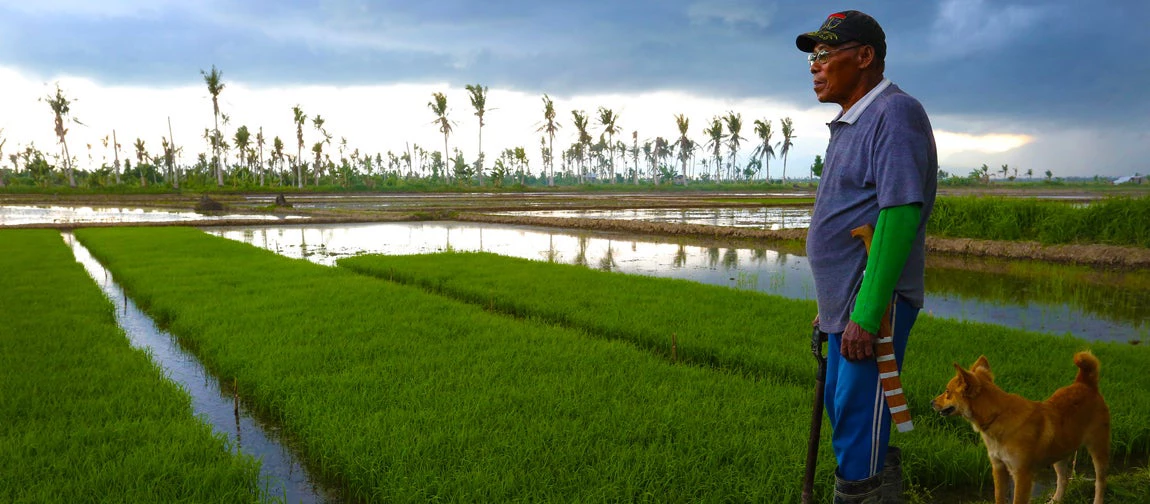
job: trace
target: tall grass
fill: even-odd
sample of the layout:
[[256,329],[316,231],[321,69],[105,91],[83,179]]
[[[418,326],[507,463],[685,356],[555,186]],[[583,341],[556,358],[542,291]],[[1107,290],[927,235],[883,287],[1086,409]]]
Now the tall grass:
[[[606,338],[633,342],[670,359],[670,334],[677,334],[677,357],[800,386],[812,378],[814,363],[809,351],[810,322],[816,310],[814,303],[678,280],[613,274],[575,266],[559,265],[482,253],[449,253],[413,256],[363,256],[341,259],[338,266],[377,277],[411,284],[504,313],[564,325]],[[941,418],[930,409],[929,401],[942,390],[953,373],[953,361],[968,366],[982,353],[988,356],[1004,389],[1040,400],[1074,379],[1076,369],[1070,359],[1075,351],[1090,347],[1103,361],[1103,387],[1113,409],[1114,452],[1119,456],[1150,454],[1150,428],[1141,416],[1150,408],[1150,348],[1101,343],[1090,344],[1070,337],[1058,337],[983,324],[954,322],[921,314],[912,334],[903,380],[919,430],[896,439],[912,457],[912,478],[927,485],[985,483],[988,469],[976,436],[963,421]]]
[[260,500],[258,464],[249,457],[232,454],[225,440],[192,415],[191,399],[157,369],[145,353],[131,348],[115,321],[110,304],[73,256],[56,230],[0,230],[0,271],[5,272],[0,293],[0,502],[59,503],[88,502],[255,502]]
[[[339,482],[353,499],[378,502],[496,502],[519,501],[562,502],[797,502],[806,439],[810,389],[769,379],[754,380],[695,366],[674,366],[624,341],[610,341],[543,322],[510,318],[412,288],[283,257],[236,242],[181,228],[137,229],[81,229],[75,233],[138,302],[193,349],[217,375],[237,380],[241,398],[266,411],[301,443],[303,455],[324,477]],[[819,491],[828,496],[832,464],[823,456]]]
[[1092,243],[1131,246],[1150,247],[1150,197],[1112,197],[1099,200],[1084,206],[1058,201],[1012,198],[971,196],[938,198],[928,225],[928,233],[945,237],[957,237],[996,240],[1032,240],[1047,244]]

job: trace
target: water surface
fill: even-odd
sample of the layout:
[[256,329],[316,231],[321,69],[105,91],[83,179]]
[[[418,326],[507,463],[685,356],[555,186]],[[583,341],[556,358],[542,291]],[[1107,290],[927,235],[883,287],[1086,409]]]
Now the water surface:
[[[212,228],[204,231],[257,246],[288,256],[332,266],[338,258],[367,253],[396,255],[459,251],[484,251],[515,257],[579,265],[614,272],[683,279],[803,299],[814,299],[813,279],[803,250],[702,243],[681,239],[482,223],[436,222],[262,226]],[[1124,342],[1149,340],[1150,328],[1145,307],[1150,305],[1150,274],[1143,272],[1116,272],[1035,262],[932,257],[927,266],[925,311],[937,317],[990,323],[1059,335],[1068,334],[1091,340]]]
[[326,491],[313,482],[295,454],[283,443],[276,426],[265,423],[253,417],[237,398],[233,389],[210,374],[193,355],[182,348],[171,334],[158,328],[152,319],[138,308],[106,270],[71,233],[63,233],[64,241],[70,245],[76,258],[86,269],[115,307],[116,320],[124,330],[132,346],[147,351],[153,362],[161,368],[169,379],[176,383],[191,396],[194,413],[210,425],[215,432],[223,434],[236,449],[261,461],[261,481],[270,495],[290,503],[317,503],[338,501],[334,492]]

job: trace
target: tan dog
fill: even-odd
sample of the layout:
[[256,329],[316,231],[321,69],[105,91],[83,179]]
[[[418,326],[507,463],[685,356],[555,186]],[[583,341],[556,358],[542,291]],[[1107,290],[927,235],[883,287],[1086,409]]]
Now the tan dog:
[[1007,474],[1013,478],[1014,490],[1013,504],[1030,504],[1034,473],[1038,468],[1053,465],[1057,475],[1057,487],[1051,502],[1061,502],[1069,477],[1068,458],[1084,444],[1091,455],[1095,471],[1095,489],[1094,504],[1102,504],[1109,460],[1110,426],[1109,410],[1098,388],[1100,362],[1090,352],[1079,352],[1073,358],[1079,370],[1074,383],[1059,389],[1045,402],[1032,401],[1015,394],[1008,393],[996,386],[986,357],[981,355],[968,372],[956,363],[956,376],[950,380],[944,393],[932,400],[932,407],[944,416],[958,414],[967,419],[981,436],[992,464],[996,504],[1005,504],[1008,489]]

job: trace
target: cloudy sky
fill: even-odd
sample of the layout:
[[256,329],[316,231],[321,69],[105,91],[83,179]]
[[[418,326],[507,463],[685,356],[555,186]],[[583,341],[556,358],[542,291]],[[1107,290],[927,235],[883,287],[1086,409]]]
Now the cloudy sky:
[[[573,140],[570,111],[609,107],[619,114],[625,141],[677,136],[673,115],[683,113],[691,119],[690,136],[701,142],[706,120],[729,111],[743,113],[745,138],[753,136],[753,119],[794,118],[797,138],[787,169],[802,174],[827,145],[826,125],[838,107],[815,102],[806,61],[793,45],[796,34],[816,29],[830,12],[856,7],[871,14],[885,27],[888,43],[886,76],[922,102],[932,118],[944,170],[963,175],[983,163],[1063,176],[1115,176],[1150,170],[1150,43],[1145,1],[1015,0],[872,1],[863,3],[726,0],[486,0],[370,1],[362,0],[278,1],[174,0],[0,0],[0,126],[6,154],[31,142],[44,151],[56,150],[51,111],[41,99],[59,86],[74,100],[68,145],[84,167],[107,155],[99,140],[113,131],[126,148],[140,137],[154,153],[169,130],[186,152],[204,151],[203,129],[212,127],[211,101],[200,72],[216,65],[225,77],[220,110],[232,118],[226,134],[243,124],[295,147],[291,108],[297,104],[310,116],[321,114],[336,141],[369,153],[404,150],[409,142],[440,150],[443,144],[427,105],[433,92],[446,92],[456,132],[448,142],[474,158],[478,125],[463,85],[479,83],[490,87],[483,137],[487,153],[519,144],[538,156],[543,93],[554,99],[562,127],[555,143],[563,148]],[[308,146],[319,138],[312,129],[305,133]],[[781,161],[771,162],[776,178]]]

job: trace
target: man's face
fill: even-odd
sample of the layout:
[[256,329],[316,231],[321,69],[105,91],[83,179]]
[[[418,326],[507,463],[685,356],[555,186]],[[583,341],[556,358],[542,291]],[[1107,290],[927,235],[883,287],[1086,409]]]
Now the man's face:
[[827,51],[824,63],[820,57],[811,63],[810,70],[813,77],[813,88],[819,102],[843,104],[849,100],[859,81],[861,72],[856,56],[861,45],[856,42],[848,42],[837,47],[824,44],[816,45],[812,54],[819,57],[821,51]]

